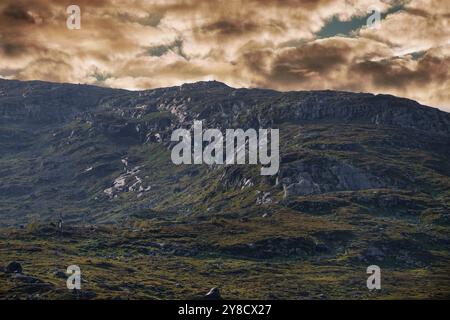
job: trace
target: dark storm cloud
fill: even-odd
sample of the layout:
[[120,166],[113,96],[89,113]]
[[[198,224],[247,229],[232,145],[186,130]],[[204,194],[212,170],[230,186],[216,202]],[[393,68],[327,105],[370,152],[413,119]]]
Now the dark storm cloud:
[[202,26],[197,32],[201,34],[207,33],[211,33],[220,36],[224,37],[233,36],[238,36],[243,34],[248,33],[256,32],[258,29],[258,25],[250,21],[246,21],[242,19],[238,19],[234,20],[222,20],[216,21],[210,24],[206,24]]
[[403,89],[409,87],[416,86],[418,89],[424,85],[431,82],[443,82],[450,80],[450,57],[438,57],[431,54],[425,54],[418,62],[415,68],[411,68],[407,63],[409,57],[403,58],[396,58],[379,61],[366,61],[353,65],[350,69],[350,71],[366,77],[372,81],[374,86],[381,88],[392,88]]
[[36,22],[34,18],[23,7],[16,3],[13,3],[4,8],[1,13],[0,16],[1,19],[5,19],[8,21],[6,22],[15,23],[22,23],[33,24]]
[[173,52],[182,57],[186,59],[188,59],[187,58],[183,51],[183,42],[181,39],[177,39],[172,42],[166,45],[160,45],[152,46],[148,48],[146,48],[146,54],[150,56],[156,57],[160,57],[170,52]]
[[333,68],[346,63],[348,59],[347,54],[350,48],[346,43],[337,41],[328,43],[316,42],[306,45],[300,48],[285,49],[275,57],[272,63],[271,76],[271,80],[276,80],[292,82],[293,81],[303,81],[308,80],[308,74],[315,73],[329,73]]

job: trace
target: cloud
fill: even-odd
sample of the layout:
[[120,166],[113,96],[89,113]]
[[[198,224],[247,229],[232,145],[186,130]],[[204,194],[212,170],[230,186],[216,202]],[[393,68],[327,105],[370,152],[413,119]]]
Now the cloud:
[[[3,0],[0,4],[0,77],[26,80],[35,79],[80,83],[93,83],[107,86],[140,89],[176,85],[186,82],[214,79],[236,86],[273,88],[280,90],[299,90],[330,89],[389,93],[414,99],[426,104],[434,105],[450,111],[449,57],[450,35],[450,2],[443,0],[348,0],[344,1],[320,0],[236,0],[221,1],[199,0],[136,0],[131,1],[99,0]],[[67,30],[66,25],[66,6],[77,3],[81,8],[81,30]],[[380,24],[375,28],[368,28],[364,23],[370,8],[378,7],[384,14]],[[342,23],[355,28],[341,36],[337,26]]]
[[160,57],[170,52],[173,52],[186,59],[188,57],[184,54],[183,49],[183,41],[179,39],[177,39],[172,42],[166,45],[159,45],[151,46],[147,48],[145,54],[148,54],[149,56]]

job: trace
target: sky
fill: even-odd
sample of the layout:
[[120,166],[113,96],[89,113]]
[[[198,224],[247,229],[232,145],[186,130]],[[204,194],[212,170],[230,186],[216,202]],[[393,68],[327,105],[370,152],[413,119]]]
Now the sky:
[[[10,79],[81,83],[136,90],[179,85],[183,83],[205,80],[217,80],[234,87],[255,87],[282,90],[321,90],[326,89],[359,92],[385,93],[409,98],[450,112],[450,0],[180,0],[0,0],[0,78]],[[81,29],[68,29],[66,22],[69,16],[66,11],[69,5],[78,5],[80,9]],[[381,14],[378,23],[374,9]]]

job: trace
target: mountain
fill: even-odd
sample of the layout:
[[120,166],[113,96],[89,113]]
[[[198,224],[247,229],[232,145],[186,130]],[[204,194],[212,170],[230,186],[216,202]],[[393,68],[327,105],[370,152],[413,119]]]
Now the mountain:
[[[418,282],[417,297],[449,296],[448,278],[450,209],[450,114],[409,100],[388,95],[327,91],[281,92],[259,89],[236,89],[215,81],[186,84],[181,86],[140,91],[129,91],[92,86],[29,81],[0,80],[0,225],[4,227],[26,227],[22,232],[0,235],[0,244],[13,241],[19,249],[27,239],[42,250],[47,250],[39,243],[44,239],[56,247],[58,239],[47,225],[63,216],[68,238],[75,242],[83,257],[99,255],[98,260],[121,256],[125,250],[139,260],[144,255],[171,257],[156,266],[176,270],[181,260],[193,267],[194,261],[206,259],[223,264],[214,276],[204,276],[199,280],[205,287],[220,282],[228,289],[228,297],[265,298],[270,297],[295,298],[293,273],[308,270],[318,276],[330,265],[338,280],[339,267],[353,273],[365,264],[378,262],[393,271],[405,270],[404,274],[395,276],[400,282],[412,276]],[[203,120],[203,128],[275,128],[280,130],[280,170],[276,176],[261,176],[256,165],[174,165],[171,160],[171,134],[177,128],[190,128],[195,120]],[[252,283],[244,281],[242,291],[231,293],[241,280],[239,272],[248,276],[258,268],[259,293],[251,291]],[[351,288],[338,289],[335,279],[326,283],[329,297],[352,297]],[[275,270],[288,273],[284,288],[271,288],[267,278]],[[173,291],[148,294],[156,298],[187,297],[180,288]],[[407,289],[392,285],[383,295],[406,296]],[[314,297],[320,294],[317,285],[309,283]],[[24,256],[11,254],[3,257],[2,262]],[[192,277],[198,277],[199,272],[215,273],[198,267]],[[367,297],[367,292],[359,287],[357,297]],[[267,269],[253,261],[267,261]],[[95,225],[95,233],[82,226]]]
[[[299,92],[280,92],[256,89],[235,89],[215,81],[193,83],[175,87],[135,92],[102,88],[95,86],[0,80],[1,191],[3,224],[29,221],[32,217],[49,218],[63,214],[68,220],[109,221],[150,209],[181,214],[197,214],[242,211],[257,212],[261,201],[271,206],[294,206],[299,197],[315,197],[325,194],[377,189],[381,192],[416,194],[443,205],[449,194],[450,114],[411,101],[391,96],[327,91]],[[203,128],[280,128],[281,167],[278,176],[260,177],[253,166],[174,166],[170,160],[170,136],[175,128],[192,126],[194,120],[203,120]]]

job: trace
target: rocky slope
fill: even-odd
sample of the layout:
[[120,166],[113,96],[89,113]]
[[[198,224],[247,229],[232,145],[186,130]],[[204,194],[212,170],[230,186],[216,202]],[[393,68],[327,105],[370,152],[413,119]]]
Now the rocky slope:
[[[189,298],[218,286],[224,298],[320,299],[327,298],[448,298],[450,294],[449,262],[450,190],[450,114],[408,100],[391,96],[327,91],[283,93],[269,90],[231,88],[219,82],[202,82],[175,87],[135,92],[79,85],[0,80],[0,226],[0,255],[0,298],[54,299],[69,298]],[[280,170],[276,176],[260,176],[258,166],[243,165],[225,166],[189,165],[174,166],[170,158],[170,135],[175,128],[192,126],[193,120],[204,120],[204,128],[280,128]],[[82,297],[65,290],[64,270],[73,262],[81,266],[86,282]],[[379,264],[383,271],[383,290],[370,293],[365,286],[367,265]],[[14,260],[24,269],[18,274],[7,271]],[[56,226],[61,216],[64,221],[64,231]]]
[[[202,82],[175,87],[135,92],[102,88],[93,86],[0,80],[0,135],[2,184],[0,188],[2,223],[25,222],[35,218],[50,218],[62,213],[72,220],[110,221],[140,210],[155,209],[183,214],[242,210],[251,211],[263,204],[281,205],[292,197],[316,195],[338,192],[378,189],[408,190],[423,193],[434,199],[447,199],[449,187],[450,115],[436,109],[420,105],[413,101],[391,96],[328,91],[283,93],[269,90],[231,88],[219,82]],[[170,135],[175,128],[192,126],[193,120],[204,120],[204,128],[279,128],[281,135],[281,167],[277,176],[262,178],[252,166],[174,166],[170,161]]]

